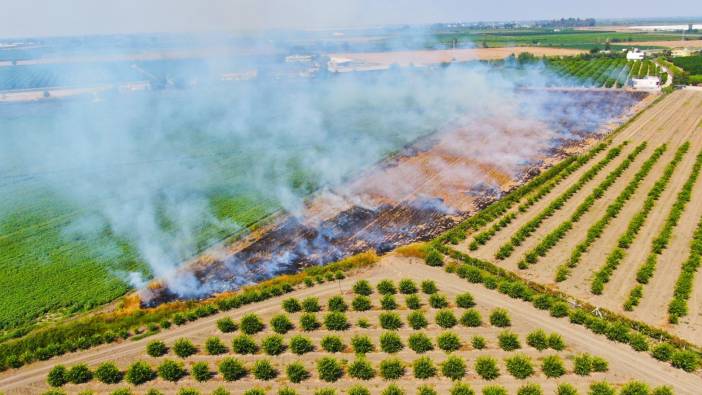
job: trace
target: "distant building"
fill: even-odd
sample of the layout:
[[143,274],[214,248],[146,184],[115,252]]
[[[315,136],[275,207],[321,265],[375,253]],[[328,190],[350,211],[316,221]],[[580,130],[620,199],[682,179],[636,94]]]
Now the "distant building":
[[309,63],[313,61],[313,56],[311,55],[291,55],[285,57],[285,62],[288,63]]
[[671,55],[674,57],[682,57],[691,56],[696,52],[689,48],[676,48],[671,50]]
[[657,76],[647,76],[638,80],[637,78],[632,79],[632,85],[634,89],[641,90],[656,90],[660,88],[660,78]]
[[637,48],[628,51],[626,55],[626,59],[629,60],[643,60],[645,56],[645,54]]

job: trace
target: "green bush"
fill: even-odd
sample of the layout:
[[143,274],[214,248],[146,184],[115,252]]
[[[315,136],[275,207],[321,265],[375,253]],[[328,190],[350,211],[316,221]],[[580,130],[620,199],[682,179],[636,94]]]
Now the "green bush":
[[542,329],[538,329],[531,332],[527,335],[526,342],[528,345],[540,351],[542,351],[548,348],[548,337],[546,333]]
[[381,295],[385,295],[396,294],[397,290],[394,284],[391,280],[383,280],[378,283],[376,287],[378,291]]
[[482,391],[482,395],[508,395],[507,389],[503,387],[498,385],[491,385],[483,387]]
[[651,393],[651,395],[674,395],[674,393],[671,387],[667,386],[664,386],[660,387],[656,387]]
[[79,364],[70,368],[66,373],[66,377],[69,382],[75,384],[80,384],[88,382],[93,379],[93,374],[88,367],[84,364]]
[[443,328],[451,328],[457,325],[458,321],[452,311],[448,309],[442,309],[437,312],[435,316],[435,320],[436,324]]
[[511,320],[508,313],[505,309],[499,308],[495,308],[491,313],[489,318],[491,325],[498,327],[506,327],[511,326]]
[[517,393],[517,395],[543,395],[543,392],[541,388],[538,384],[533,383],[529,383],[522,386],[518,388]]
[[403,323],[401,317],[396,313],[384,312],[379,315],[379,321],[381,328],[391,330],[396,330],[402,327]]
[[319,328],[320,324],[315,315],[311,313],[305,313],[300,316],[300,327],[305,331],[313,331]]
[[404,346],[400,337],[394,332],[383,332],[380,336],[380,344],[381,350],[387,353],[396,353],[402,350]]
[[591,359],[592,366],[592,370],[595,372],[607,372],[608,370],[608,362],[604,359],[600,357],[596,356],[592,356]]
[[418,310],[422,307],[422,303],[421,300],[418,295],[414,294],[410,295],[405,296],[405,303],[408,309],[414,310]]
[[302,310],[302,306],[299,301],[295,298],[290,298],[285,299],[282,303],[283,310],[289,313],[294,313],[298,312]]
[[357,379],[365,380],[369,380],[375,377],[375,371],[372,366],[370,362],[364,358],[358,358],[349,364],[347,370],[350,377]]
[[357,322],[357,325],[361,328],[370,328],[371,326],[370,322],[365,318],[359,318]]
[[248,372],[242,362],[234,358],[226,357],[220,362],[218,366],[218,370],[222,377],[226,381],[235,381],[240,379],[246,376]]
[[556,395],[578,395],[578,392],[576,388],[572,385],[568,383],[562,383],[560,384],[559,384],[556,391]]
[[293,383],[299,383],[311,377],[309,372],[302,363],[298,362],[293,362],[286,367],[286,374],[289,381]]
[[414,281],[410,279],[403,279],[399,282],[398,286],[400,293],[405,294],[414,294],[418,292],[418,288]]
[[297,393],[293,388],[289,387],[285,386],[287,387],[282,387],[278,390],[277,395],[297,395]]
[[371,395],[370,391],[365,387],[357,384],[349,388],[347,394],[350,395]]
[[422,385],[417,388],[417,395],[438,395],[437,391],[432,387],[428,385]]
[[650,389],[648,385],[644,383],[636,381],[631,382],[627,383],[620,389],[620,395],[647,395],[650,393]]
[[381,300],[381,308],[384,310],[393,310],[397,309],[398,306],[396,301],[394,295],[384,295]]
[[440,334],[437,338],[437,346],[442,350],[449,352],[455,351],[461,348],[462,345],[459,337],[455,333],[447,331]]
[[698,368],[699,364],[699,358],[697,354],[693,351],[687,350],[679,350],[674,352],[671,356],[671,362],[672,366],[685,370],[687,372],[692,372]]
[[339,295],[331,297],[328,301],[328,311],[346,312],[348,309],[348,305],[345,301],[343,297]]
[[465,383],[457,382],[451,388],[449,392],[450,395],[475,395],[475,393],[472,389],[469,384]]
[[555,333],[551,333],[548,338],[548,343],[549,347],[557,351],[562,351],[565,347],[565,343],[560,335],[559,335]]
[[60,387],[68,383],[67,373],[67,369],[62,365],[55,365],[49,372],[47,378],[47,383],[52,387]]
[[498,336],[498,341],[499,347],[506,351],[512,351],[521,348],[521,346],[517,335],[509,330],[503,330]]
[[280,335],[275,334],[265,337],[262,341],[261,345],[264,352],[269,355],[274,356],[282,354],[286,349],[284,338]]
[[524,379],[534,374],[534,370],[531,359],[527,356],[522,354],[518,354],[511,357],[505,359],[506,368],[509,373],[514,377],[518,379]]
[[541,310],[548,310],[551,306],[552,302],[552,298],[548,295],[543,294],[536,296],[533,300],[533,305],[537,308]]
[[192,365],[191,370],[191,375],[196,381],[200,382],[204,382],[208,380],[212,377],[212,373],[207,363],[205,362],[197,362]]
[[238,325],[230,318],[228,317],[227,317],[219,319],[216,323],[217,327],[221,332],[225,333],[229,333],[237,330],[238,329]]
[[428,357],[424,356],[417,359],[413,362],[413,369],[414,377],[418,379],[426,379],[430,378],[435,377],[437,373],[437,369],[433,363],[432,359]]
[[649,347],[648,343],[645,336],[639,333],[632,333],[629,337],[629,343],[632,348],[636,351],[647,351]]
[[253,313],[249,313],[244,315],[240,321],[240,329],[244,334],[251,335],[259,332],[263,330],[265,326],[261,319],[257,315]]
[[654,346],[651,353],[653,357],[661,361],[670,361],[671,357],[675,350],[674,346],[668,343],[660,343]]
[[324,323],[325,327],[329,330],[338,331],[342,331],[347,330],[350,326],[347,318],[345,314],[340,312],[330,312],[325,315],[324,319]]
[[354,293],[358,295],[360,295],[367,296],[372,294],[373,293],[373,289],[372,288],[367,280],[359,280],[354,284],[352,288]]
[[417,330],[425,328],[428,326],[428,322],[424,315],[419,311],[413,311],[407,316],[407,320],[409,324],[412,329]]
[[277,314],[271,319],[270,323],[273,331],[280,334],[284,334],[293,329],[294,329],[294,326],[286,314]]
[[363,354],[370,353],[376,350],[371,340],[368,336],[358,335],[354,335],[351,340],[351,345],[353,349],[356,354]]
[[177,395],[200,395],[200,393],[197,389],[189,387],[179,388]]
[[449,307],[449,303],[447,297],[444,295],[438,293],[434,293],[429,296],[429,304],[432,308],[439,309]]
[[380,362],[379,369],[379,375],[383,378],[388,380],[392,380],[397,379],[401,377],[405,374],[405,368],[403,362],[396,358],[388,358]]
[[183,366],[183,364],[172,360],[166,359],[159,365],[157,371],[159,377],[167,381],[176,382],[186,375],[186,372]]
[[323,337],[320,344],[323,349],[328,352],[334,353],[343,351],[345,347],[340,337],[328,335]]
[[401,388],[394,384],[390,384],[389,386],[384,389],[381,393],[381,395],[405,395],[405,393]]
[[473,296],[469,292],[465,292],[467,293],[459,294],[456,298],[456,304],[458,307],[465,308],[470,308],[475,306],[475,302]]
[[352,306],[353,310],[358,311],[366,311],[371,310],[372,306],[371,299],[367,296],[359,295],[354,298],[352,302]]
[[321,307],[319,301],[319,299],[315,297],[305,297],[301,302],[302,310],[305,312],[309,313],[313,313],[321,311]]
[[232,352],[239,354],[254,354],[258,351],[258,347],[256,343],[253,338],[247,335],[243,334],[233,338],[232,343]]
[[616,391],[611,385],[604,381],[600,382],[591,383],[590,388],[589,395],[615,395]]
[[574,357],[574,373],[578,375],[585,376],[589,375],[592,370],[592,362],[591,357],[587,354],[579,354]]
[[[129,388],[122,388],[114,390],[109,394],[111,395],[133,395],[133,394]],[[65,395],[65,393],[61,391],[51,392],[52,391],[48,391],[43,393],[43,395]],[[152,390],[156,392],[148,393],[147,391],[147,395],[160,395],[162,394],[158,391],[156,390]]]
[[147,343],[146,350],[148,356],[155,357],[159,357],[165,355],[168,351],[168,349],[163,341],[153,340]]
[[542,370],[545,375],[550,378],[560,377],[566,373],[565,368],[562,361],[559,357],[555,355],[551,355],[544,358],[542,362]]
[[252,388],[248,389],[242,394],[245,395],[265,395],[265,390],[261,388],[257,387]]
[[431,339],[423,333],[414,333],[409,336],[408,341],[408,347],[417,353],[424,353],[430,351],[434,349]]
[[278,375],[278,371],[272,364],[269,360],[259,360],[254,363],[252,370],[252,372],[255,378],[261,380],[270,380],[275,379]]
[[480,314],[477,310],[471,308],[465,311],[461,317],[460,321],[461,325],[468,327],[478,327],[482,325],[482,318]]
[[218,337],[212,336],[207,339],[205,343],[205,348],[206,352],[210,355],[219,355],[227,352],[228,350],[224,343]]
[[314,346],[312,342],[308,337],[300,335],[295,335],[290,340],[290,349],[294,354],[301,355],[310,352],[314,351]]
[[477,374],[486,380],[493,380],[500,376],[500,372],[495,359],[489,356],[481,356],[477,358],[474,368]]
[[426,254],[425,261],[427,265],[436,267],[444,265],[443,264],[443,257],[439,251],[438,251],[434,248],[429,248]]
[[344,372],[343,366],[337,359],[330,357],[323,357],[317,361],[317,368],[318,374],[320,379],[326,382],[334,382],[338,380],[343,376]]
[[420,285],[423,293],[428,294],[433,294],[437,292],[438,292],[438,288],[433,280],[423,280]]
[[484,337],[475,335],[477,336],[473,336],[471,340],[471,344],[474,349],[484,349],[486,346],[486,341]]
[[557,303],[553,303],[549,309],[549,314],[553,317],[554,317],[558,318],[567,316],[569,312],[569,308],[567,304],[564,302],[555,302]]
[[125,378],[127,382],[133,385],[139,385],[154,379],[156,376],[156,374],[152,368],[145,362],[141,361],[138,361],[131,364],[127,369],[125,374]]
[[460,358],[456,356],[449,356],[441,365],[442,375],[452,380],[458,380],[464,377],[466,373],[466,366],[464,361]]
[[197,349],[189,339],[181,338],[175,341],[173,348],[174,353],[179,357],[185,358],[194,354],[197,352]]
[[123,374],[117,367],[113,362],[106,362],[99,364],[95,371],[95,376],[97,380],[105,384],[116,384],[120,382],[123,378]]

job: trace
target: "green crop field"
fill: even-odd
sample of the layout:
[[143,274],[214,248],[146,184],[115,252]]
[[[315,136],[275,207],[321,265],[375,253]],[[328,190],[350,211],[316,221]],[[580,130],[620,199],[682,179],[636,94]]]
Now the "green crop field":
[[641,78],[648,75],[660,75],[660,70],[651,60],[637,61],[628,61],[623,58],[597,58],[589,60],[574,58],[565,58],[556,60],[549,61],[548,64],[560,77],[573,78],[575,83],[581,85],[599,87],[620,87],[626,85],[631,78]]
[[625,46],[627,42],[642,41],[671,40],[678,36],[664,33],[630,33],[607,31],[591,31],[569,30],[558,32],[550,30],[527,30],[521,31],[487,32],[482,33],[468,32],[442,33],[435,36],[436,41],[446,44],[454,42],[465,43],[472,43],[478,46],[496,47],[501,46],[531,46],[529,45],[556,47],[589,49],[597,47],[603,48],[607,42],[614,46],[618,45]]

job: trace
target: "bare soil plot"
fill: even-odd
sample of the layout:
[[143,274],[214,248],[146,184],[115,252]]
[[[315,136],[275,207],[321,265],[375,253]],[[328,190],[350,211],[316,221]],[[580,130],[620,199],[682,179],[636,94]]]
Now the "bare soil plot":
[[670,41],[651,41],[631,42],[627,42],[627,45],[651,46],[655,46],[675,48],[681,47],[692,48],[702,48],[702,40],[687,40],[683,41],[679,40],[672,40]]
[[[290,297],[302,298],[311,295],[318,296],[325,311],[328,297],[342,293],[347,303],[352,300],[351,288],[355,281],[362,278],[374,285],[384,279],[411,278],[417,283],[428,278],[435,281],[441,294],[447,295],[451,308],[459,318],[464,309],[455,306],[455,295],[470,292],[483,319],[482,326],[470,328],[459,325],[449,330],[456,333],[465,345],[453,353],[466,361],[469,373],[462,379],[478,390],[488,384],[501,384],[512,391],[527,382],[537,382],[548,392],[553,391],[558,383],[570,382],[584,392],[593,381],[607,380],[613,383],[621,383],[636,379],[655,385],[670,385],[680,394],[693,393],[702,383],[702,378],[671,367],[654,359],[648,354],[635,352],[626,345],[610,342],[603,336],[593,335],[588,329],[571,324],[565,319],[550,317],[548,312],[537,310],[526,302],[515,300],[480,285],[471,284],[438,268],[433,268],[416,259],[387,255],[378,266],[345,280],[296,291],[288,295],[245,307],[230,313],[219,314],[174,328],[145,339],[102,347],[35,364],[0,376],[0,389],[9,394],[37,393],[46,388],[45,380],[48,370],[56,363],[68,365],[87,363],[91,368],[104,361],[114,361],[122,368],[139,359],[155,364],[166,357],[152,358],[145,355],[146,342],[157,339],[171,346],[177,338],[187,337],[200,347],[208,336],[218,335],[228,346],[231,338],[239,333],[223,334],[216,329],[215,321],[227,315],[239,320],[245,313],[256,312],[266,324],[272,316],[280,312],[282,299]],[[331,386],[341,390],[359,382],[377,393],[389,383],[377,377],[368,381],[354,380],[346,376],[332,384],[323,382],[317,378],[313,363],[324,353],[318,350],[298,357],[288,351],[276,357],[265,357],[261,355],[235,355],[248,365],[259,359],[268,358],[282,373],[279,378],[268,382],[255,379],[250,376],[234,382],[224,382],[218,375],[205,383],[197,383],[190,377],[183,378],[176,384],[157,379],[139,387],[138,391],[153,387],[168,393],[174,393],[181,387],[194,387],[208,392],[222,385],[236,395],[253,386],[275,389],[287,384],[283,370],[286,364],[298,360],[311,370],[312,378],[291,386],[301,393],[311,393],[316,389]],[[368,335],[378,348],[378,337],[382,331],[378,326],[380,296],[377,292],[372,295],[374,309],[366,312],[347,312],[352,326],[350,331],[334,332],[348,345],[351,335]],[[497,336],[503,329],[488,325],[488,314],[497,307],[507,309],[512,321],[509,330],[517,334],[521,343],[521,350],[506,352],[497,347]],[[609,362],[609,372],[581,376],[572,373],[573,356],[583,352],[602,357]],[[567,347],[562,351],[549,350],[539,351],[526,344],[526,334],[536,328],[561,335]],[[503,358],[518,352],[530,356],[538,373],[525,380],[517,380],[507,373]],[[420,384],[432,384],[441,393],[446,393],[453,383],[444,377],[422,380],[413,379],[410,367],[406,375],[395,383],[411,393]],[[564,360],[567,374],[556,380],[547,378],[539,371],[539,361],[546,355],[559,355]],[[496,358],[501,375],[493,381],[487,381],[476,375],[473,365],[477,357],[486,355]],[[437,310],[426,306],[429,296],[420,292],[419,297],[425,305],[422,309],[430,325],[421,331],[433,340],[444,331],[433,322]],[[65,386],[70,393],[89,388],[103,392],[127,386],[98,384],[94,381],[88,384]],[[213,367],[222,356],[208,356],[201,351],[185,360],[186,368],[196,361],[205,361]],[[487,339],[487,347],[480,351],[466,345],[475,334]],[[421,356],[405,348],[394,356],[408,364]],[[323,328],[306,333],[317,347],[322,337],[331,333]],[[400,308],[396,311],[404,319],[410,312],[404,305],[404,295],[395,295]],[[368,354],[368,360],[375,365],[390,355],[377,351]],[[425,354],[438,362],[448,357],[445,352],[436,349]],[[332,356],[351,361],[356,357],[347,349]],[[398,333],[404,342],[413,331],[405,325]],[[357,326],[357,318],[367,318],[372,327],[364,329]],[[284,335],[286,339],[298,333],[296,329]],[[291,313],[292,320],[295,324],[300,313]],[[259,341],[264,335],[260,333],[253,336]],[[326,311],[316,314],[321,320]],[[166,358],[179,359],[170,353]]]

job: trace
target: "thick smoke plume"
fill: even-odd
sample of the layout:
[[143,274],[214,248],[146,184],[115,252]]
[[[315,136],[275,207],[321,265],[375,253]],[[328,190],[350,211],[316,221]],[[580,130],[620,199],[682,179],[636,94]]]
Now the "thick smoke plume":
[[[551,145],[564,131],[548,127],[550,95],[536,90],[524,95],[514,92],[526,83],[535,88],[551,82],[537,64],[531,72],[498,73],[478,63],[445,67],[396,69],[375,73],[353,73],[306,79],[277,79],[262,75],[253,80],[185,89],[102,96],[94,100],[77,99],[0,107],[4,127],[0,149],[0,187],[5,198],[0,208],[0,216],[8,216],[20,209],[30,210],[39,201],[55,199],[70,208],[71,214],[64,227],[62,237],[93,239],[103,255],[118,257],[126,248],[149,267],[146,271],[113,267],[114,273],[137,287],[143,287],[148,277],[158,278],[179,296],[192,297],[214,291],[194,276],[176,272],[183,263],[226,236],[245,230],[251,219],[232,217],[239,204],[269,212],[280,209],[294,216],[305,216],[305,201],[313,191],[323,191],[340,207],[372,205],[347,182],[388,155],[423,137],[453,128],[473,128],[477,140],[458,140],[450,149],[474,158],[486,158],[506,172],[514,171]],[[402,190],[407,181],[423,175],[403,167],[404,172],[383,183],[366,186],[374,195],[396,200],[411,192]],[[474,169],[462,171],[438,161],[429,165],[456,180],[482,177]],[[504,135],[510,122],[526,122],[543,127],[540,132],[521,136]],[[284,252],[259,270],[274,274],[288,259]],[[188,73],[209,76],[220,69],[215,63]],[[597,125],[610,114],[570,114],[573,119],[590,117]],[[225,198],[233,201],[224,215],[218,202]],[[242,284],[251,279],[241,276]]]

